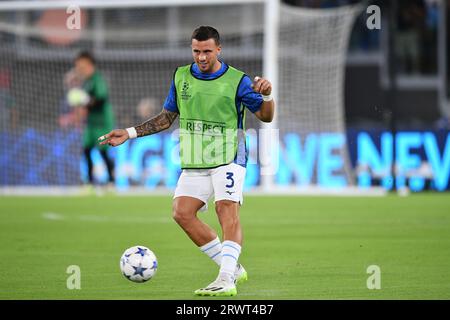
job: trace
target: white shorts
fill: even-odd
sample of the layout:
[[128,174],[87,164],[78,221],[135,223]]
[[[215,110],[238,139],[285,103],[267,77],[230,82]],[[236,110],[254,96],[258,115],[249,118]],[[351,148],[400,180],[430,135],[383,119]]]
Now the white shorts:
[[211,169],[184,169],[179,178],[174,194],[174,198],[185,196],[197,198],[206,204],[199,210],[203,211],[207,210],[208,199],[214,194],[214,201],[225,200],[229,200],[243,204],[243,188],[246,170],[246,168],[234,163],[226,165]]

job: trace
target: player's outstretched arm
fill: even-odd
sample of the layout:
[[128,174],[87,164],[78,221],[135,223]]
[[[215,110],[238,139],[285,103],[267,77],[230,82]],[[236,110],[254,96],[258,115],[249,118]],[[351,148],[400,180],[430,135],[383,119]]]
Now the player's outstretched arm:
[[[112,146],[116,146],[120,145],[130,138],[140,137],[153,134],[164,130],[170,127],[178,115],[178,113],[169,111],[164,108],[159,114],[143,123],[133,128],[125,129],[116,129],[98,138],[101,145],[108,144]],[[130,129],[134,129],[136,136],[130,136]]]
[[259,111],[255,112],[256,117],[264,122],[272,122],[274,115],[274,108],[275,106],[274,101],[271,95],[272,90],[272,86],[271,82],[266,79],[258,77],[255,77],[254,81],[252,85],[254,91],[262,94],[264,100]]

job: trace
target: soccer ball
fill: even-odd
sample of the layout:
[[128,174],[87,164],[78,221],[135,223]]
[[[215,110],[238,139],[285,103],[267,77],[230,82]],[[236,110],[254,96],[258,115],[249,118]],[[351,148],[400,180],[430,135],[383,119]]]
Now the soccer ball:
[[157,270],[158,265],[156,256],[151,250],[144,246],[135,246],[125,250],[120,260],[120,268],[122,273],[128,280],[139,283],[145,282],[151,279],[155,274]]
[[83,89],[77,88],[73,88],[68,91],[67,96],[67,101],[70,107],[76,107],[85,106],[89,101],[89,96]]

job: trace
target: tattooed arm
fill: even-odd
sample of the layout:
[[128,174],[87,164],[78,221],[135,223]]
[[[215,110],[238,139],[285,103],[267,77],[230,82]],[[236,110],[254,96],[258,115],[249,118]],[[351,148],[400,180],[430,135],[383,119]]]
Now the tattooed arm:
[[164,130],[169,128],[174,121],[178,115],[178,113],[169,111],[164,108],[159,114],[143,123],[135,127],[137,133],[137,137],[140,137],[153,134]]
[[[169,111],[164,108],[159,114],[139,125],[134,127],[137,137],[140,137],[157,133],[166,129],[170,127],[178,115],[178,113]],[[117,146],[123,143],[130,138],[129,131],[125,129],[116,129],[105,135],[99,137],[100,144],[108,144],[112,146]]]

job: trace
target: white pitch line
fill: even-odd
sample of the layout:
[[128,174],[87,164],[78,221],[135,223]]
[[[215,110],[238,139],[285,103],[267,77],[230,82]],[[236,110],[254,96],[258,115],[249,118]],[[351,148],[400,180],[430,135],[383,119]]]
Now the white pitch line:
[[57,213],[51,212],[44,212],[42,215],[43,218],[49,220],[63,220],[65,219],[63,215]]
[[[154,217],[150,215],[149,217],[130,217],[129,215],[115,216],[101,215],[81,214],[76,215],[70,215],[71,220],[76,219],[85,222],[91,222],[100,223],[104,222],[113,223],[141,223],[148,224],[161,223],[164,224],[173,222],[169,217]],[[42,212],[42,217],[47,220],[59,221],[64,220],[68,217],[62,214],[53,212]]]

